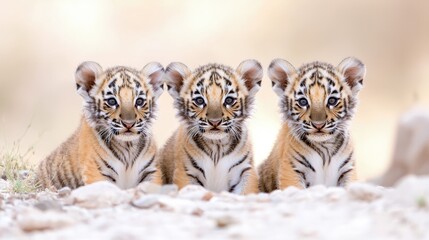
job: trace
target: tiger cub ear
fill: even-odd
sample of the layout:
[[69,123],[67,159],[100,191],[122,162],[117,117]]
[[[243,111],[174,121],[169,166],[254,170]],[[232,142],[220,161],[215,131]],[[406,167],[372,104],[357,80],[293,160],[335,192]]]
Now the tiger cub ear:
[[353,57],[349,57],[345,59],[341,61],[341,62],[338,66],[338,70],[342,73],[344,77],[344,81],[346,81],[349,86],[354,94],[357,94],[359,91],[363,86],[363,80],[365,76],[366,72],[366,68],[364,64],[359,60]]
[[86,61],[86,62],[81,63],[78,67],[75,73],[75,79],[76,83],[77,91],[83,98],[87,100],[90,99],[89,94],[90,90],[92,89],[95,84],[96,79],[100,76],[103,71],[101,66],[98,63],[90,61]]
[[166,73],[166,82],[168,90],[168,91],[173,98],[178,98],[180,94],[181,89],[185,80],[186,79],[191,75],[191,71],[189,70],[187,66],[182,63],[178,62],[174,62],[169,64],[166,68],[165,75]]
[[237,67],[236,71],[240,77],[240,78],[244,80],[244,83],[250,94],[251,95],[253,95],[260,89],[263,75],[263,69],[261,65],[258,61],[251,59],[250,60],[246,60],[240,63],[241,64]]
[[160,63],[156,62],[151,62],[146,65],[145,65],[141,71],[141,72],[144,76],[145,80],[151,85],[154,91],[154,95],[156,100],[163,92],[164,78],[164,69],[162,65]]
[[272,82],[272,87],[274,91],[277,95],[281,97],[284,95],[286,87],[290,83],[297,73],[296,74],[296,69],[288,61],[281,59],[274,59],[270,64],[268,70],[268,75]]

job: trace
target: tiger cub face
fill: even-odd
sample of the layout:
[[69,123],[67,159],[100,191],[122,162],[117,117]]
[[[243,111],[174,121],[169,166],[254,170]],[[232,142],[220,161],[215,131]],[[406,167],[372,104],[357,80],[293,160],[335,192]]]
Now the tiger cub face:
[[143,134],[148,134],[148,129],[154,118],[154,113],[156,106],[156,100],[163,91],[163,81],[164,71],[162,66],[158,63],[149,63],[140,71],[131,68],[123,67],[116,67],[110,68],[104,71],[99,64],[92,62],[83,62],[77,69],[76,74],[77,91],[84,99],[84,112],[92,127],[96,129],[100,135],[105,140],[111,140],[112,138],[123,141],[132,141],[137,139]]
[[254,96],[260,87],[263,74],[262,66],[256,60],[248,60],[241,63],[235,70],[227,66],[216,64],[208,64],[198,68],[193,73],[183,63],[171,63],[166,70],[166,81],[169,92],[175,99],[175,106],[178,110],[178,114],[187,125],[191,137],[199,134],[206,138],[214,140],[222,139],[228,136],[240,136],[243,121],[248,117],[253,105],[254,100]]
[[336,67],[326,63],[315,62],[304,65],[297,70],[287,61],[280,59],[273,60],[269,67],[269,76],[272,81],[273,88],[281,100],[281,110],[284,116],[284,120],[288,122],[295,136],[299,138],[305,136],[310,140],[320,142],[326,141],[338,134],[344,133],[347,129],[348,123],[354,113],[356,106],[358,93],[362,87],[366,70],[364,64],[356,58],[346,58]]

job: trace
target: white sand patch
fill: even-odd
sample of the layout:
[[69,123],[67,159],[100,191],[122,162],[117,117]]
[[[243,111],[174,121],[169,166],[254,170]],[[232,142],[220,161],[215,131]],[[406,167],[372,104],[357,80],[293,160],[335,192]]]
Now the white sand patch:
[[429,177],[407,177],[394,188],[385,188],[356,182],[346,189],[316,186],[306,190],[291,188],[269,194],[264,193],[246,196],[240,196],[227,193],[214,194],[196,186],[190,186],[178,191],[175,186],[157,186],[145,184],[133,189],[123,191],[103,181],[71,192],[65,191],[60,193],[46,191],[40,193],[27,195],[26,199],[1,192],[0,199],[0,239],[24,238],[29,239],[206,239],[367,239],[429,239]]

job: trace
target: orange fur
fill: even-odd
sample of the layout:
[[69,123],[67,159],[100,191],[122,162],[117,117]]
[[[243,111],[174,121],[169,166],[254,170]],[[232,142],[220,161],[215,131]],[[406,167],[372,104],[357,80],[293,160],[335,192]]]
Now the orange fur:
[[248,132],[244,122],[247,118],[251,109],[254,95],[259,88],[262,75],[262,69],[259,63],[253,60],[243,62],[235,71],[227,66],[216,64],[210,64],[200,67],[192,73],[181,63],[171,63],[166,71],[168,85],[170,94],[175,98],[175,104],[183,123],[168,141],[160,152],[159,162],[163,177],[163,182],[167,184],[174,183],[181,188],[189,184],[198,184],[212,191],[228,191],[241,194],[246,194],[258,192],[258,178],[253,163],[253,157],[252,146]]
[[160,170],[156,166],[156,156],[157,148],[149,128],[151,122],[154,118],[153,113],[156,99],[162,91],[163,77],[163,68],[157,63],[148,64],[141,72],[126,67],[117,67],[102,71],[98,64],[91,62],[85,62],[79,66],[76,75],[76,81],[78,85],[78,92],[83,96],[85,101],[84,116],[81,120],[80,126],[71,137],[62,144],[51,154],[39,164],[38,173],[38,180],[43,188],[52,186],[58,189],[67,186],[73,188],[99,181],[108,180],[123,188],[133,187],[143,181],[149,181],[160,184],[161,180]]
[[348,130],[348,124],[354,113],[357,102],[357,95],[362,86],[365,70],[364,65],[358,60],[354,58],[347,58],[336,68],[326,63],[314,62],[303,66],[297,70],[287,61],[280,59],[273,60],[269,68],[269,73],[274,90],[281,99],[281,108],[284,118],[284,122],[278,136],[273,149],[266,161],[262,163],[259,169],[260,180],[259,185],[261,191],[270,192],[276,189],[283,189],[289,186],[303,188],[318,184],[330,186],[343,186],[356,179],[355,162],[355,157],[353,153],[353,145]]

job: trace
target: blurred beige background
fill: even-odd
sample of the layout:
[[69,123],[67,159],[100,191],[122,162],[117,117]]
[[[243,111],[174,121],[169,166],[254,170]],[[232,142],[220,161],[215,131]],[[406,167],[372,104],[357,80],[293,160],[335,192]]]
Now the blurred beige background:
[[[97,61],[103,66],[124,65],[140,68],[150,61],[160,61],[164,66],[173,61],[180,61],[192,68],[210,62],[219,62],[235,67],[243,60],[249,58],[259,59],[265,69],[273,58],[285,58],[297,67],[306,62],[319,60],[337,64],[344,58],[352,55],[361,59],[367,66],[367,76],[360,96],[361,102],[352,126],[358,159],[359,176],[362,180],[377,176],[386,169],[391,157],[397,119],[404,111],[416,104],[428,107],[429,73],[429,27],[429,1],[368,0],[348,1],[168,1],[83,1],[39,0],[35,1],[1,1],[0,18],[0,150],[6,150],[23,134],[30,123],[30,128],[21,142],[22,150],[34,145],[34,154],[30,156],[31,160],[38,161],[50,152],[71,134],[77,126],[80,118],[82,100],[75,91],[74,72],[78,64],[85,60]],[[257,108],[249,124],[252,131],[257,163],[261,162],[269,153],[280,125],[280,120],[276,95],[272,92],[268,78],[264,77],[262,90],[257,94]],[[170,95],[165,91],[160,100],[160,108],[154,130],[158,142],[161,146],[178,124]]]

